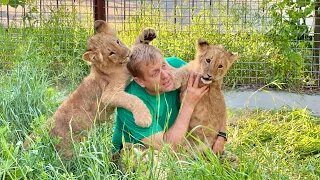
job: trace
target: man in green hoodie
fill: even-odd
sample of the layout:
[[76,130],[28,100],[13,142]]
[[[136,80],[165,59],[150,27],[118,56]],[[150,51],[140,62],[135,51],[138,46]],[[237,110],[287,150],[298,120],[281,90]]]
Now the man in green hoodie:
[[115,122],[114,131],[112,139],[113,149],[114,152],[120,151],[124,143],[142,144],[147,147],[152,146],[158,150],[162,148],[164,144],[168,144],[174,149],[182,142],[187,131],[192,113],[196,105],[201,98],[208,90],[207,86],[202,87],[198,87],[199,75],[191,74],[189,78],[185,96],[180,104],[180,90],[171,91],[174,86],[171,72],[173,67],[178,68],[186,64],[183,60],[173,57],[167,58],[163,58],[162,54],[159,49],[147,44],[139,44],[133,48],[127,68],[133,77],[133,81],[126,87],[125,91],[138,97],[146,104],[152,116],[152,124],[146,128],[141,127],[135,124],[134,118],[131,112],[122,108],[117,108]]

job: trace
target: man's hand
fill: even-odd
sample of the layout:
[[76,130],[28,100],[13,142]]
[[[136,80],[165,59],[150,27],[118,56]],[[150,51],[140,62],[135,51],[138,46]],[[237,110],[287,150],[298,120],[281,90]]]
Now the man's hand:
[[221,155],[223,153],[224,149],[225,139],[222,137],[218,136],[218,137],[215,143],[213,144],[212,149],[215,154],[219,154]]
[[181,103],[185,103],[193,107],[195,107],[198,102],[199,102],[203,95],[207,93],[209,89],[208,86],[199,87],[199,83],[200,75],[192,73],[191,73],[188,80],[188,84],[185,92],[183,102]]
[[[158,147],[162,146],[161,141],[162,143],[164,142],[170,145],[172,149],[175,149],[177,145],[178,145],[183,142],[184,138],[189,126],[190,120],[191,117],[195,107],[204,94],[208,92],[209,88],[205,86],[205,87],[198,88],[200,76],[199,75],[195,76],[194,74],[191,74],[188,80],[188,84],[183,98],[179,113],[174,123],[165,133],[159,134],[155,137],[158,141],[159,146]],[[145,138],[144,138],[143,140],[149,140]]]

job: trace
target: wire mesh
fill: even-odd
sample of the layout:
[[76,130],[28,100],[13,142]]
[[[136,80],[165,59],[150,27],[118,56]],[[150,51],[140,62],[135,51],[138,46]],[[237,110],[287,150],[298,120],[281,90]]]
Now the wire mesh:
[[[198,38],[205,38],[211,43],[224,45],[228,50],[240,53],[241,59],[233,67],[226,79],[227,86],[263,86],[268,84],[272,87],[283,83],[287,87],[294,87],[316,89],[320,87],[319,59],[320,35],[320,19],[318,13],[318,4],[312,1],[286,2],[291,4],[278,4],[285,1],[247,0],[111,0],[106,0],[105,5],[106,20],[113,25],[119,32],[121,37],[126,44],[131,45],[139,31],[145,27],[154,27],[159,35],[154,44],[161,49],[166,56],[177,56],[187,60],[192,60],[195,53],[195,43]],[[56,26],[61,27],[55,34],[45,34],[46,30],[40,35],[44,41],[48,41],[47,35],[58,37],[58,45],[62,51],[58,54],[69,54],[78,56],[73,47],[80,49],[84,47],[75,44],[85,44],[85,38],[70,42],[69,31],[75,23],[83,28],[91,29],[93,22],[93,0],[72,1],[37,0],[31,5],[19,6],[15,8],[8,5],[1,5],[0,23],[3,28],[20,27],[15,31],[1,31],[1,38],[0,58],[6,60],[15,53],[10,49],[16,46],[8,46],[7,41],[18,43],[24,41],[25,33],[30,27],[35,28],[48,26],[52,28]],[[309,14],[295,18],[303,13],[292,14],[292,10],[299,12],[308,8],[312,9]],[[7,61],[1,61],[1,67],[5,63],[11,64]],[[58,17],[53,16],[61,11]]]
[[[232,85],[248,86],[257,85],[264,85],[268,84],[272,85],[284,83],[287,86],[291,86],[307,88],[319,88],[319,53],[317,54],[319,47],[317,37],[320,33],[315,31],[317,26],[315,25],[317,9],[311,2],[309,7],[314,8],[313,12],[303,18],[299,18],[295,28],[308,28],[298,35],[288,40],[288,44],[283,44],[273,41],[279,41],[279,38],[284,38],[287,34],[281,34],[281,26],[277,29],[274,25],[281,25],[285,26],[286,21],[294,22],[289,10],[279,8],[283,13],[280,20],[274,15],[275,11],[275,5],[280,6],[279,1],[245,0],[247,1],[223,0],[219,1],[207,0],[198,1],[194,0],[136,1],[108,1],[107,16],[108,21],[114,23],[117,28],[129,37],[128,31],[138,31],[143,27],[148,26],[155,27],[159,33],[159,41],[157,45],[162,49],[167,56],[175,55],[190,61],[193,57],[195,47],[194,43],[196,38],[206,38],[211,39],[212,43],[221,44],[234,51],[238,51],[242,56],[241,60],[234,65],[233,69],[227,78],[227,84]],[[286,50],[284,45],[291,45]],[[295,10],[302,10],[297,6]],[[252,44],[245,44],[246,41]],[[286,32],[289,37],[290,32]],[[306,4],[311,1],[305,1]]]
[[61,68],[65,62],[73,57],[77,59],[79,58],[79,53],[83,53],[87,38],[92,31],[93,21],[93,5],[92,0],[79,1],[69,0],[64,1],[56,0],[35,0],[33,1],[28,1],[28,4],[24,4],[25,1],[13,1],[13,4],[3,5],[0,6],[0,71],[7,71],[12,69],[12,66],[18,62],[28,59],[31,55],[42,57],[41,61],[46,61],[50,60],[54,64],[62,64],[54,67]]

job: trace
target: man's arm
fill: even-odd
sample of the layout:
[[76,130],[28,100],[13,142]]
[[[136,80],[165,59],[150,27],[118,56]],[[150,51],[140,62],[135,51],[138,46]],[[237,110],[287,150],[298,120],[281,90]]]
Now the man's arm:
[[182,142],[185,135],[188,129],[191,116],[194,109],[195,108],[191,106],[193,105],[184,105],[186,106],[182,106],[176,119],[174,124],[173,125],[167,132],[163,132],[163,131],[142,139],[142,142],[146,145],[153,146],[157,149],[161,149],[164,144],[169,144],[174,150],[176,146]]
[[153,146],[158,149],[161,149],[164,143],[169,144],[175,150],[176,146],[182,142],[188,129],[191,116],[193,112],[196,105],[204,94],[208,91],[208,87],[205,86],[200,88],[198,86],[200,76],[198,74],[195,78],[195,75],[191,74],[188,80],[188,84],[184,98],[183,98],[180,110],[175,122],[170,129],[166,132],[160,132],[150,136],[142,139],[142,141],[145,145],[149,145]]

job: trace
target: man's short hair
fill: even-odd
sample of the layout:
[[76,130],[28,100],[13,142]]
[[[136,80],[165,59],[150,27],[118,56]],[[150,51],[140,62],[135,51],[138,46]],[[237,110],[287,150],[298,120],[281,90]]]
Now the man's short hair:
[[143,73],[140,68],[141,68],[142,63],[143,64],[147,65],[151,63],[154,64],[160,57],[162,60],[163,56],[160,50],[157,48],[153,46],[146,44],[137,44],[139,45],[135,45],[132,49],[129,61],[127,64],[127,68],[133,77],[137,77],[144,78],[143,75]]

